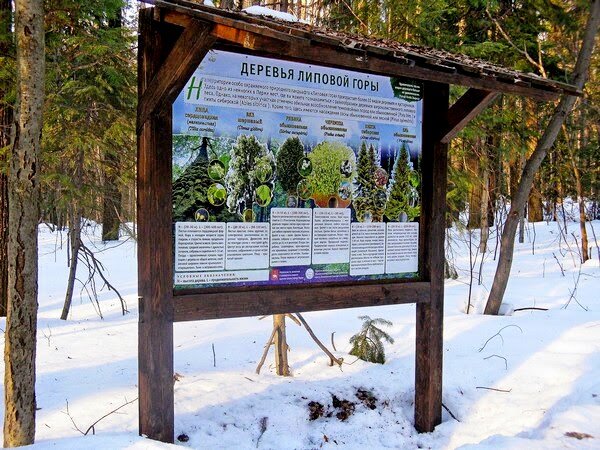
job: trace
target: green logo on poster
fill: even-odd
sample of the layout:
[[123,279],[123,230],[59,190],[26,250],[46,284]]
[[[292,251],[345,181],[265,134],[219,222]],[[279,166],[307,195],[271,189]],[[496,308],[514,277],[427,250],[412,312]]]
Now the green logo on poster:
[[189,100],[192,95],[193,91],[196,90],[196,100],[199,100],[201,92],[201,88],[204,80],[200,80],[198,85],[195,85],[196,77],[194,76],[191,81],[188,87],[187,92],[187,100]]

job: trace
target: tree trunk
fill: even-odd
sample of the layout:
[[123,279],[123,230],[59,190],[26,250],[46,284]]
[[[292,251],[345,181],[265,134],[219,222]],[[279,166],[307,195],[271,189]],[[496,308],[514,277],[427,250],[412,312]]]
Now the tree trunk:
[[[543,220],[543,212],[542,195],[540,189],[540,177],[537,173],[528,199],[527,208],[527,217],[529,222],[539,222]],[[538,125],[538,117],[539,111],[535,102],[527,99],[524,110],[526,116],[525,122],[528,128],[533,129]],[[535,150],[537,143],[537,138],[533,136],[527,140],[528,156]]]
[[[0,169],[0,317],[5,317],[7,309],[8,287],[8,224],[9,220],[8,201],[8,178]],[[5,127],[7,120],[12,120],[7,116],[11,115],[7,108],[0,107],[0,148],[5,147],[9,144],[9,137],[7,132],[7,127]],[[0,153],[0,166],[6,161],[2,153]]]
[[[559,103],[545,131],[525,165],[517,191],[512,200],[511,207],[503,230],[498,265],[485,309],[485,314],[497,315],[506,289],[513,259],[514,239],[519,219],[519,213],[523,210],[529,195],[535,174],[539,168],[547,153],[554,143],[562,125],[575,103],[576,97],[564,95]],[[578,89],[583,89],[587,75],[600,22],[600,0],[592,0],[590,7],[590,12],[573,76],[573,83]]]
[[37,228],[39,216],[39,185],[38,174],[44,93],[44,73],[45,69],[44,52],[44,17],[42,0],[21,0],[15,4],[15,26],[17,81],[17,103],[9,177],[8,306],[5,335],[5,383],[4,447],[28,445],[34,443],[36,402],[35,393],[35,368],[37,317]]
[[527,213],[528,211],[527,217],[529,222],[539,222],[543,221],[543,209],[542,196],[539,187],[539,176],[534,177],[538,186],[533,185],[528,200]]
[[474,229],[479,228],[481,224],[481,220],[483,188],[480,176],[481,176],[482,168],[480,161],[482,157],[479,150],[476,152],[468,152],[465,162],[467,170],[472,180],[469,196],[469,216],[467,226],[468,229]]
[[273,315],[273,326],[276,330],[274,336],[274,345],[275,353],[276,371],[277,375],[286,376],[290,376],[290,371],[288,361],[288,347],[286,337],[286,332],[285,315]]
[[119,233],[121,209],[122,197],[118,184],[118,175],[117,173],[119,165],[116,156],[111,151],[106,151],[104,155],[104,183],[102,195],[103,197],[102,222],[102,241],[114,241],[119,239]]
[[63,309],[60,318],[62,320],[67,320],[72,301],[77,270],[79,253],[81,246],[81,215],[77,208],[73,208],[71,215],[70,226],[69,231],[70,245],[69,276]]
[[[69,268],[69,275],[65,299],[60,318],[62,320],[67,320],[71,305],[77,270],[79,253],[81,248],[81,225],[82,210],[79,199],[75,199],[69,211],[70,215],[69,222],[70,253]],[[77,192],[81,192],[83,181],[83,168],[85,155],[83,149],[80,148],[77,157],[73,182]]]
[[[102,241],[113,241],[119,239],[119,235],[120,219],[122,207],[122,196],[118,184],[120,166],[117,155],[109,147],[102,152],[103,165],[101,169],[103,177],[102,204]],[[122,27],[122,13],[120,9],[116,14],[114,19],[109,20],[108,24],[110,28],[118,29]]]
[[[576,183],[576,192],[579,208],[579,221],[581,237],[581,262],[584,263],[589,259],[588,245],[589,245],[586,226],[586,211],[585,200],[581,178],[581,173],[579,167],[579,161],[573,151],[573,147],[568,143],[567,147],[568,149],[569,157]],[[583,146],[581,138],[579,141],[579,149],[581,150]],[[580,131],[583,133],[583,129]]]
[[[0,317],[5,317],[6,313],[8,293],[8,178],[3,168],[7,161],[5,152],[0,151]],[[12,106],[4,102],[4,99],[11,86],[0,85],[0,99],[2,99],[2,103],[0,103],[0,149],[10,146],[10,131],[13,120],[13,115]],[[11,24],[12,4],[11,0],[0,0],[0,55],[8,55],[11,41]]]

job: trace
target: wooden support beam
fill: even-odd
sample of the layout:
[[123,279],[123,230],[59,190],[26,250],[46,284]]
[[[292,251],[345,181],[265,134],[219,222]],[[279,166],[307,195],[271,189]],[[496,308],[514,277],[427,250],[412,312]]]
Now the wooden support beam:
[[430,130],[423,133],[422,154],[422,190],[420,246],[420,272],[424,281],[429,281],[430,291],[430,301],[426,303],[418,303],[416,310],[416,363],[415,386],[415,428],[420,432],[430,432],[441,422],[442,406],[443,329],[444,275],[444,250],[446,199],[447,155],[448,145],[441,143],[435,130],[446,129],[449,98],[449,88],[447,84],[429,82],[424,84],[423,111],[423,130]]
[[447,123],[446,129],[442,131],[442,135],[440,141],[442,143],[449,143],[460,131],[498,96],[500,92],[470,88],[467,92],[460,97],[448,110]]
[[178,295],[174,296],[175,321],[203,320],[208,319],[251,316],[334,309],[365,306],[375,306],[395,304],[429,302],[430,284],[425,282],[408,282],[404,283],[383,283],[357,286],[315,287],[278,287],[268,290],[255,290],[224,292],[202,293]]
[[196,69],[206,54],[212,47],[216,39],[211,34],[212,25],[192,19],[188,24],[170,52],[168,56],[150,82],[140,99],[138,106],[138,116],[137,128],[139,132],[144,124],[153,113],[159,113],[166,109],[171,107],[173,102],[185,84]]
[[[170,109],[165,115],[152,115],[144,122],[138,134],[137,180],[138,248],[138,284],[139,306],[138,341],[139,433],[153,439],[171,443],[174,439],[173,343],[172,260],[172,240],[162,238],[171,234],[171,174],[171,148],[172,134]],[[152,8],[140,10],[139,20],[140,32],[138,56],[138,96],[143,96],[161,64],[171,47],[171,33],[161,28],[159,23],[152,20]]]

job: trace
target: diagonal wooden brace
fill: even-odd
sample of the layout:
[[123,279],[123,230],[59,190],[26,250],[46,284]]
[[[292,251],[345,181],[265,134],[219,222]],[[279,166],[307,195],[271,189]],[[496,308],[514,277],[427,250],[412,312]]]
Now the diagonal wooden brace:
[[138,107],[137,131],[140,132],[143,125],[153,113],[159,113],[165,108],[169,108],[189,78],[207,53],[212,47],[216,39],[211,33],[212,29],[211,25],[192,19],[179,38],[142,95]]
[[471,88],[449,108],[447,118],[447,126],[441,134],[440,142],[444,144],[448,143],[473,119],[499,95],[499,92]]

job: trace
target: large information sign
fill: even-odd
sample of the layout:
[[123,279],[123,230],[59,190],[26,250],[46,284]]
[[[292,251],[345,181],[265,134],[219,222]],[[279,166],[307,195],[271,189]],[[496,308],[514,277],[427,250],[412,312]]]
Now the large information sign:
[[338,282],[406,278],[415,278],[418,270],[420,162],[422,126],[422,87],[419,82],[220,51],[211,51],[206,56],[173,105],[173,158],[174,284],[176,289],[208,287]]

